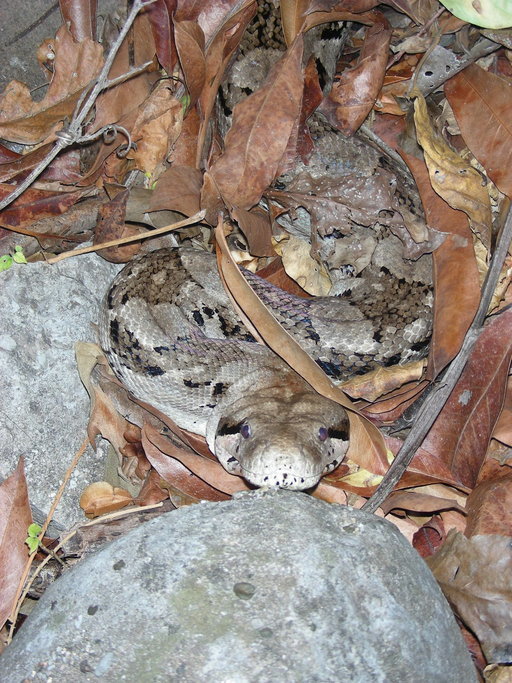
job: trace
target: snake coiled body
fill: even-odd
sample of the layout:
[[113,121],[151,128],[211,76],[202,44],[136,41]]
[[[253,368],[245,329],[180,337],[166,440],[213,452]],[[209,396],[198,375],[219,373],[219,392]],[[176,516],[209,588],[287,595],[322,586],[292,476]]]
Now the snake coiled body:
[[[241,475],[254,485],[307,489],[340,464],[348,447],[348,419],[344,408],[318,394],[270,350],[254,341],[235,313],[218,277],[215,257],[207,252],[182,247],[155,251],[131,262],[119,273],[105,299],[100,320],[100,342],[116,375],[135,397],[153,405],[185,429],[205,436],[210,448],[229,472]],[[325,264],[338,296],[306,299],[289,295],[251,273],[244,274],[275,317],[336,383],[380,365],[394,365],[424,356],[432,326],[431,245],[423,245],[421,206],[409,177],[393,165],[383,152],[360,140],[347,140],[334,131],[317,126],[316,148],[306,164],[300,161],[273,185],[266,197],[280,207],[275,213],[288,233],[314,244],[314,256]],[[280,27],[268,18],[277,8],[275,0],[262,0],[259,15],[243,42],[240,60],[233,65],[219,96],[220,129],[228,127],[232,111],[249,86],[257,86],[285,49],[283,38],[272,31],[270,47],[260,45],[270,25]],[[318,27],[307,33],[308,50],[331,76],[345,36],[340,31]]]
[[[100,322],[100,340],[112,369],[124,385],[138,398],[153,405],[185,429],[205,436],[211,449],[229,472],[240,474],[255,486],[276,486],[301,489],[312,487],[324,473],[332,470],[341,462],[348,446],[348,421],[344,408],[318,394],[270,350],[254,342],[235,313],[217,274],[214,254],[182,247],[157,250],[131,262],[117,275],[104,301]],[[393,324],[371,319],[349,296],[308,300],[290,295],[253,274],[245,273],[253,287],[281,323],[336,380],[383,363],[408,360],[421,354],[430,330],[430,308],[423,303],[412,307],[398,329],[396,312],[390,313]],[[422,305],[423,315],[417,313]]]

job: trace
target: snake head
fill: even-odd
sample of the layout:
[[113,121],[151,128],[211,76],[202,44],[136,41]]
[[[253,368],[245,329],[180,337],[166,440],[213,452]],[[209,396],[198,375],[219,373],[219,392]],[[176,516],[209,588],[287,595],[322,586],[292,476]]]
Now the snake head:
[[257,487],[276,487],[294,490],[304,490],[315,486],[323,475],[335,469],[342,461],[348,448],[349,430],[348,416],[342,406],[312,391],[293,393],[282,387],[272,387],[271,391],[265,390],[238,400],[226,407],[217,424],[214,441],[215,454],[228,472],[242,476],[251,484]]

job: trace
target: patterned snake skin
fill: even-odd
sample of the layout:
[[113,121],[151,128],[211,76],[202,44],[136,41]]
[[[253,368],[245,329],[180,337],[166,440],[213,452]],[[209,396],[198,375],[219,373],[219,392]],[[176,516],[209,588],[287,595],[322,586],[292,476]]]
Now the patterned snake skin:
[[[103,303],[100,322],[100,342],[116,375],[136,397],[155,406],[183,428],[205,436],[209,446],[227,471],[240,475],[255,486],[274,486],[293,489],[308,489],[341,463],[348,446],[348,419],[344,408],[321,396],[266,347],[256,344],[236,315],[218,277],[215,257],[206,252],[184,248],[161,249],[134,260],[117,275]],[[273,314],[336,383],[377,366],[413,360],[424,355],[431,331],[432,299],[429,262],[424,276],[426,254],[415,262],[404,258],[402,241],[396,236],[392,221],[378,220],[382,204],[376,208],[376,219],[369,228],[353,208],[343,214],[348,224],[341,230],[325,230],[317,236],[319,255],[324,256],[340,296],[309,299],[290,296],[252,273],[243,273]],[[369,257],[363,257],[364,266],[346,256],[354,253],[354,239],[357,253],[369,241]],[[384,172],[373,152],[372,170],[361,173],[371,181]],[[310,225],[292,223],[288,227],[300,235],[312,230]],[[392,198],[385,214],[396,216],[399,207]],[[400,183],[387,183],[395,192]],[[346,172],[342,169],[338,174],[341,183]]]

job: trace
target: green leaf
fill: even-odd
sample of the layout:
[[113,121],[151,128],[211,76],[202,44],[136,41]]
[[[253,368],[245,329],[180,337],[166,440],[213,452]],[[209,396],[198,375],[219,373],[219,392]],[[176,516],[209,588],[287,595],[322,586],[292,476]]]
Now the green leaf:
[[12,266],[13,260],[11,256],[9,255],[4,255],[0,257],[0,272],[6,271],[7,270]]
[[30,554],[34,553],[37,549],[39,545],[39,542],[37,538],[29,537],[25,540],[25,542],[28,546]]
[[29,537],[35,538],[41,533],[42,529],[42,527],[36,523],[31,523],[33,524],[30,524],[27,531],[28,531]]
[[441,3],[455,16],[469,23],[482,27],[494,29],[499,29],[512,27],[512,4],[511,0],[479,0],[476,2],[473,0],[440,0]]
[[23,248],[20,246],[15,246],[15,252],[13,256],[13,260],[17,263],[27,263],[26,257],[24,256],[23,252]]

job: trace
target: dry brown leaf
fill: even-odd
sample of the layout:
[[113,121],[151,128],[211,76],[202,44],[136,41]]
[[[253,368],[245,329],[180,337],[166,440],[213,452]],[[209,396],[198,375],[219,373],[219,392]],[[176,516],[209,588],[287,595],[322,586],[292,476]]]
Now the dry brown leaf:
[[439,552],[425,559],[447,598],[461,619],[477,637],[489,662],[503,662],[510,663],[510,650],[512,642],[512,622],[510,618],[512,611],[512,549],[509,538],[497,535],[478,535],[469,539],[458,532],[451,530]]
[[266,266],[258,271],[259,276],[283,290],[292,294],[305,298],[311,298],[303,289],[299,287],[295,281],[287,275],[283,267],[281,259],[277,257]]
[[195,21],[182,21],[174,23],[174,35],[182,69],[190,98],[189,108],[193,107],[204,89],[206,68],[204,51],[205,47],[205,40],[203,32],[200,26]]
[[88,518],[93,518],[125,507],[133,502],[132,496],[125,489],[114,487],[108,482],[100,481],[102,482],[95,482],[86,487],[80,498],[80,506]]
[[[204,143],[207,133],[210,117],[225,70],[249,22],[253,17],[257,9],[256,0],[245,0],[240,6],[236,2],[236,10],[234,14],[230,12],[223,16],[219,25],[217,8],[204,7],[205,3],[201,1],[198,7],[202,9],[212,10],[213,22],[199,22],[205,34],[206,41],[205,66],[205,84],[198,101],[198,109],[201,120],[197,143],[196,168],[201,167]],[[187,13],[186,18],[191,18],[191,14]],[[210,23],[209,28],[205,25]]]
[[480,483],[471,493],[468,498],[466,507],[468,515],[467,525],[465,535],[469,537],[482,534],[497,534],[503,536],[512,536],[512,473],[501,478]]
[[287,46],[290,46],[300,31],[304,23],[304,15],[312,0],[281,0],[280,7],[281,23],[285,40]]
[[136,145],[136,149],[129,151],[127,158],[132,160],[133,166],[148,175],[153,182],[158,179],[165,169],[165,162],[168,152],[180,134],[183,117],[183,109],[181,104],[174,96],[166,83],[162,82],[150,95],[140,107],[135,123],[131,132],[132,138]]
[[512,198],[512,130],[510,124],[510,116],[512,109],[512,91],[509,80],[482,68],[476,64],[471,64],[451,79],[444,85],[444,91],[455,115],[465,142],[473,154],[484,167],[489,177],[504,194]]
[[169,163],[194,169],[196,165],[196,161],[199,133],[201,124],[197,108],[188,111],[183,122],[180,134],[168,156]]
[[24,471],[24,460],[21,456],[15,471],[0,484],[0,628],[4,625],[11,612],[19,583],[29,556],[28,546],[24,543],[28,533],[28,528],[32,521],[32,516],[29,503],[27,486]]
[[[227,500],[230,496],[221,489],[215,486],[216,479],[211,477],[212,471],[222,473],[218,481],[224,481],[224,470],[220,464],[209,460],[202,462],[204,458],[183,447],[179,447],[163,435],[158,433],[151,425],[145,425],[142,431],[142,445],[149,461],[162,479],[176,489],[197,500],[208,500],[212,501]],[[200,473],[210,476],[207,482]],[[195,462],[198,469],[189,467]],[[190,464],[185,465],[183,461]]]
[[[343,383],[343,390],[353,398],[362,398],[367,401],[375,402],[380,397],[390,400],[388,394],[407,384],[410,389],[410,383],[420,380],[423,374],[425,360],[419,360],[401,365],[397,365],[390,367],[380,367],[363,375],[356,376]],[[373,415],[381,412],[381,406],[377,406],[376,410],[371,410]],[[404,403],[403,391],[396,402]],[[391,410],[388,402],[384,410]]]
[[439,512],[449,509],[455,509],[462,513],[464,512],[464,507],[457,502],[458,497],[460,500],[460,495],[454,488],[450,491],[449,487],[444,486],[445,498],[441,495],[434,495],[433,486],[425,486],[414,489],[394,491],[381,506],[385,514],[393,510],[403,510],[409,512],[417,512],[422,514]]
[[275,256],[276,252],[273,248],[271,223],[268,212],[259,207],[255,207],[249,211],[244,210],[236,207],[231,212],[231,216],[237,222],[247,241],[249,251],[251,255],[258,257]]
[[[159,77],[159,73],[155,70],[151,72],[144,72],[102,92],[97,99],[95,106],[96,113],[91,130],[97,130],[103,126],[113,123],[118,123],[131,130],[138,108],[150,93],[153,85]],[[123,41],[109,72],[109,78],[113,79],[123,75],[131,69],[154,59],[156,49],[148,17],[141,13],[134,21],[128,40]],[[112,144],[107,150],[112,153]],[[131,112],[133,117],[128,118]]]
[[81,93],[98,74],[103,64],[103,47],[90,39],[86,39],[79,43],[74,41],[67,28],[63,25],[58,31],[53,45],[55,56],[53,77],[45,97],[39,101],[34,101],[27,86],[17,81],[10,81],[0,99],[0,137],[23,144],[37,144],[54,137],[54,132],[60,128],[65,118],[71,116]]
[[335,77],[331,91],[319,107],[319,111],[323,113],[332,126],[338,129],[347,136],[353,134],[361,125],[371,110],[381,89],[388,59],[388,52],[392,31],[388,22],[381,14],[378,21],[367,29],[363,45],[356,66],[345,70]]
[[[141,233],[141,227],[129,225],[125,224],[126,206],[130,193],[128,189],[121,189],[112,200],[102,205],[98,212],[98,220],[94,234],[93,244],[97,244]],[[140,250],[142,244],[140,241],[123,245],[102,249],[97,253],[101,258],[114,263],[126,263],[136,256]]]
[[304,240],[294,236],[287,236],[282,240],[277,242],[275,249],[276,253],[281,256],[286,273],[303,289],[308,293],[315,296],[324,296],[328,295],[332,285],[329,275],[326,268],[311,257],[310,253],[311,249],[311,245]]
[[[57,217],[64,213],[72,206],[78,203],[83,198],[86,191],[82,190],[72,192],[66,191],[53,191],[29,188],[24,193],[5,208],[1,213],[1,220],[2,224],[13,228],[30,226],[33,222],[46,218]],[[0,184],[0,198],[4,199],[15,187],[16,185]]]
[[114,406],[111,400],[99,385],[93,372],[97,364],[106,364],[106,360],[99,346],[93,343],[79,342],[75,345],[75,354],[80,378],[88,393],[91,402],[89,419],[87,431],[90,443],[94,446],[96,437],[100,434],[111,443],[119,455],[126,442],[125,434],[130,424],[125,418],[121,416]]
[[202,175],[200,171],[192,167],[172,164],[160,177],[150,199],[149,211],[173,210],[182,213],[187,216],[192,216],[200,210],[200,193],[202,181]]
[[455,478],[465,487],[473,488],[477,481],[480,469],[485,458],[487,447],[503,403],[512,352],[512,308],[492,317],[483,330],[474,346],[469,359],[457,384],[422,444],[422,448],[444,461],[449,467]]
[[[412,461],[404,474],[395,488],[400,489],[430,485],[447,485],[462,491],[469,493],[469,487],[465,487],[459,480],[456,474],[452,473],[449,467],[439,454],[430,452],[421,446],[415,453]],[[396,456],[403,444],[402,440],[396,437],[386,436],[385,441],[388,448]]]
[[[145,425],[143,432],[143,444],[148,454],[148,459],[156,459],[158,454],[148,446],[148,442],[152,444],[161,452],[176,459],[208,486],[230,495],[238,491],[249,490],[242,478],[229,474],[218,461],[203,457],[191,452],[175,448],[171,442],[150,425]],[[201,486],[201,482],[197,481],[193,484],[195,490],[202,490],[208,495],[212,495],[205,486]],[[159,467],[164,469],[164,462],[159,458]],[[179,484],[175,485],[180,488]]]
[[302,101],[303,77],[301,64],[303,47],[302,35],[299,35],[293,45],[276,64],[262,87],[235,106],[232,125],[225,139],[225,151],[215,162],[210,169],[210,175],[228,207],[234,206],[249,209],[257,204],[265,190],[275,177],[291,136],[298,122]]
[[512,376],[509,376],[503,408],[492,436],[495,439],[512,448]]
[[476,245],[480,239],[485,249],[489,249],[492,220],[489,195],[480,174],[446,143],[444,139],[435,131],[430,121],[425,100],[422,95],[417,94],[414,105],[414,117],[418,142],[423,149],[426,164],[429,170],[430,180],[433,188],[451,207],[464,211],[468,215],[472,229],[475,234]]

